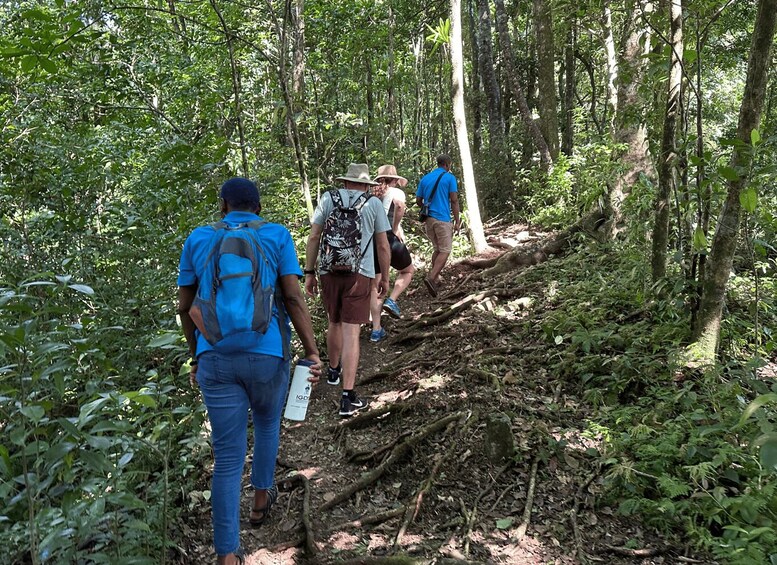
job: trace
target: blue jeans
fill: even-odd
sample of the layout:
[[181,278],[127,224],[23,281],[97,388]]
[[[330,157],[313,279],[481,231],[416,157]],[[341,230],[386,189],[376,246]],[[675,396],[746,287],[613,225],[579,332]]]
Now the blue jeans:
[[289,361],[278,357],[254,353],[222,354],[210,351],[200,355],[197,378],[211,422],[213,451],[215,460],[211,491],[212,515],[215,551],[219,555],[233,554],[239,547],[239,508],[242,475],[247,449],[247,427],[249,406],[252,412],[255,438],[251,482],[255,489],[269,489],[273,485],[275,466],[279,443],[281,413],[288,389],[289,373]]

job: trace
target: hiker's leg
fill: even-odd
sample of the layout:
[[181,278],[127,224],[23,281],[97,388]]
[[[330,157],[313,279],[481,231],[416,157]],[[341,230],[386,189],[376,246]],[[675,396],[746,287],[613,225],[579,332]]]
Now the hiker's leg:
[[[382,301],[378,297],[377,285],[371,285],[370,313],[372,322],[372,327],[373,331],[381,330],[381,315]],[[375,282],[377,279],[373,279]]]
[[359,340],[360,324],[346,323],[342,322],[342,346],[341,361],[343,382],[342,380],[343,390],[350,390],[354,389],[360,353],[360,344]]
[[432,269],[429,274],[429,278],[435,283],[438,281],[440,274],[444,267],[449,257],[450,253],[445,253],[439,252],[433,262]]
[[432,270],[430,273],[429,278],[437,284],[440,274],[444,267],[452,250],[453,230],[452,223],[431,219],[431,230],[434,235],[435,248],[437,252],[437,256],[433,261]]
[[392,300],[397,301],[402,292],[410,285],[415,272],[415,268],[412,263],[409,266],[401,270],[397,275],[390,297]]
[[245,388],[236,379],[235,363],[242,356],[227,356],[209,352],[200,356],[197,377],[211,424],[211,440],[215,459],[211,491],[211,500],[215,550],[217,555],[225,556],[239,550],[239,506],[242,474],[247,448],[247,422],[249,402]]
[[327,343],[327,351],[330,367],[341,367],[342,365],[341,361],[343,344],[342,323],[337,323],[329,321],[327,335],[326,339]]

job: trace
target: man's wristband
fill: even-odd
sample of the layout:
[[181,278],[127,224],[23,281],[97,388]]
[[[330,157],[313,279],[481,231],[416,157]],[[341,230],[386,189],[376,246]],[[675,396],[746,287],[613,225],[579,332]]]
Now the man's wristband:
[[316,273],[315,269],[306,270],[308,269],[302,271],[306,275],[315,275]]

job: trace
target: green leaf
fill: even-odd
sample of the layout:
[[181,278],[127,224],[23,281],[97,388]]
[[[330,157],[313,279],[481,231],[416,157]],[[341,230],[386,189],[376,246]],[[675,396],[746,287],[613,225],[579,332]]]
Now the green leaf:
[[27,405],[29,406],[24,406],[19,410],[23,415],[35,423],[38,423],[42,419],[45,414],[45,411],[43,407],[38,405]]
[[180,334],[177,332],[167,332],[152,339],[146,346],[150,348],[165,347],[171,345],[177,342],[180,338]]
[[747,406],[740,419],[738,425],[739,426],[743,425],[759,408],[771,402],[777,402],[777,393],[770,393],[759,396],[755,399]]
[[777,438],[773,437],[764,442],[760,449],[760,461],[762,466],[772,472],[777,472]]
[[761,140],[760,131],[759,133],[758,129],[754,128],[751,132],[750,136],[752,145],[755,146],[759,144]]
[[21,63],[21,70],[26,73],[31,72],[37,65],[37,61],[38,59],[36,55],[29,55],[22,58]]
[[693,245],[694,251],[706,251],[708,246],[708,242],[703,230],[699,225],[694,232],[693,237]]
[[73,284],[68,286],[69,288],[87,295],[94,295],[94,290],[90,287],[86,285],[80,284]]
[[751,214],[756,210],[758,199],[757,194],[754,188],[750,187],[740,193],[740,203],[745,211]]
[[729,166],[722,166],[717,170],[721,176],[727,180],[732,181],[736,181],[740,179],[739,175],[735,169]]
[[42,68],[50,74],[55,74],[57,71],[57,64],[51,59],[44,57],[39,58],[39,63]]
[[497,528],[502,530],[510,528],[513,524],[514,520],[511,516],[506,518],[500,519],[496,521],[496,526]]

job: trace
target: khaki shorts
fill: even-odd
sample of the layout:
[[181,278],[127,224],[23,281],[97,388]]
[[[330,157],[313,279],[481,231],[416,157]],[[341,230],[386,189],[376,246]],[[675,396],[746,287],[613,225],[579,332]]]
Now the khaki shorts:
[[330,322],[335,323],[348,323],[355,324],[370,323],[370,303],[372,279],[360,274],[326,274],[321,277],[321,292],[326,311]]
[[452,251],[453,231],[453,224],[450,222],[444,222],[431,217],[425,220],[425,231],[427,236],[432,243],[435,250],[439,253],[449,253]]

